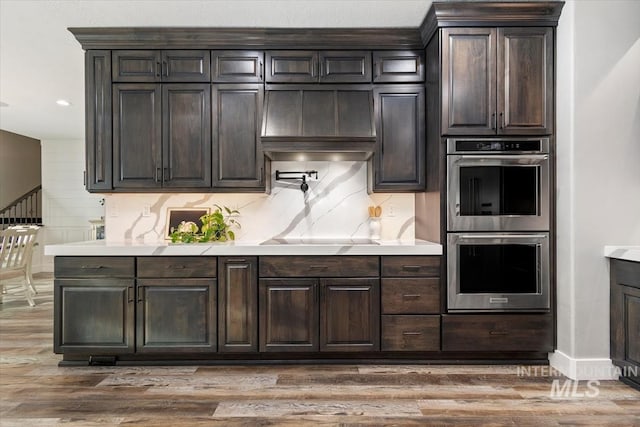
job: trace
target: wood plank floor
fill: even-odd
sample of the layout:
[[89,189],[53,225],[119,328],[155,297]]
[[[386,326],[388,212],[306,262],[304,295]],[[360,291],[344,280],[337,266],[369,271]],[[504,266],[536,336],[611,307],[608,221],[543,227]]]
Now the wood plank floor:
[[556,426],[640,426],[640,392],[616,381],[602,381],[597,387],[597,395],[583,382],[578,383],[577,393],[586,397],[551,398],[553,380],[565,381],[562,377],[518,375],[518,366],[386,365],[286,366],[71,367],[57,367],[61,357],[52,353],[52,281],[41,276],[34,309],[11,288],[0,306],[0,426],[95,426],[99,425],[154,426],[228,426],[381,425]]

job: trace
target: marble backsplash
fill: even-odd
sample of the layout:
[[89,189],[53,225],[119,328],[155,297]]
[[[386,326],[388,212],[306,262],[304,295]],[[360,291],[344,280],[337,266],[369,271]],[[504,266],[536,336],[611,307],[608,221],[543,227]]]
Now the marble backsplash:
[[[370,238],[368,205],[380,205],[382,209],[380,237],[384,240],[414,240],[414,194],[403,194],[367,193],[367,162],[328,162],[272,162],[272,194],[252,193],[199,193],[111,194],[105,196],[106,241],[120,241],[157,242],[165,240],[168,209],[185,208],[211,208],[215,205],[226,206],[241,212],[235,218],[241,225],[241,229],[235,229],[237,240],[260,241],[276,238]],[[278,169],[282,171],[318,170],[318,179],[308,179],[309,189],[305,194],[300,189],[300,181],[275,181],[275,173]]]

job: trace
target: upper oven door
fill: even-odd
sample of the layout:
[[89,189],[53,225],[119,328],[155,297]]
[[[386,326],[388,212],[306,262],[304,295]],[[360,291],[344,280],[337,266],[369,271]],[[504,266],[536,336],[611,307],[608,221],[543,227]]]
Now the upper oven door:
[[507,154],[475,153],[473,154],[451,154],[447,156],[448,163],[447,182],[448,189],[447,198],[447,231],[549,231],[549,154]]

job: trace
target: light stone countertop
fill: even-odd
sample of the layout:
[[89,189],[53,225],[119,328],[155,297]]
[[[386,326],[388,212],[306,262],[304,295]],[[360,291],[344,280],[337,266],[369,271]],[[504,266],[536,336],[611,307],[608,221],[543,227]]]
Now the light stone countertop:
[[640,246],[604,246],[604,253],[605,257],[637,262],[640,262]]
[[243,241],[216,243],[174,244],[167,242],[114,242],[101,240],[52,245],[45,245],[45,255],[62,256],[250,256],[279,255],[283,256],[304,255],[442,255],[442,245],[424,240],[400,241],[375,241],[376,244],[362,244],[356,239],[352,242],[327,243],[265,244],[265,242]]

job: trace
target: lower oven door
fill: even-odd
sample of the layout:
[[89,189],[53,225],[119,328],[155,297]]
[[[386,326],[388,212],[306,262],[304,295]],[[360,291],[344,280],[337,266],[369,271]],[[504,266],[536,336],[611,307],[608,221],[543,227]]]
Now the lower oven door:
[[550,254],[548,233],[449,233],[447,239],[448,311],[548,311],[550,307]]

